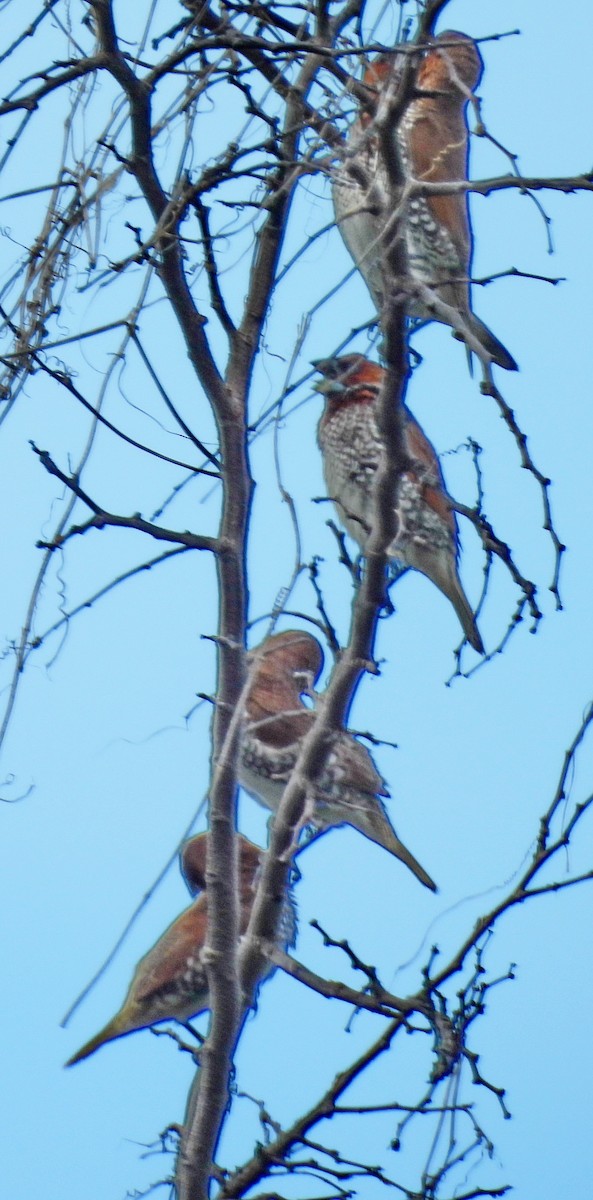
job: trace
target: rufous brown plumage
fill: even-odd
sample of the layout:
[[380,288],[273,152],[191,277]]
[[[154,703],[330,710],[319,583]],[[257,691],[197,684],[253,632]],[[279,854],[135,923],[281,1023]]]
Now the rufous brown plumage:
[[[240,756],[239,779],[244,788],[269,809],[276,812],[298,758],[303,740],[315,719],[315,713],[303,703],[302,694],[311,690],[322,669],[323,655],[320,645],[312,635],[300,630],[289,630],[270,637],[250,654],[253,676],[245,706],[245,717]],[[325,765],[308,790],[307,820],[318,831],[337,825],[349,824],[402,861],[426,887],[436,891],[435,883],[400,840],[392,826],[381,798],[390,795],[366,748],[348,732],[341,730],[334,732]]]
[[[90,1055],[107,1042],[166,1020],[185,1022],[208,1007],[208,986],[203,954],[207,936],[208,898],[206,883],[206,860],[207,834],[200,834],[186,843],[182,852],[182,864],[185,877],[191,892],[200,891],[200,895],[167,929],[150,951],[139,962],[122,1007],[113,1019],[68,1060],[65,1066],[71,1066]],[[238,834],[240,916],[240,935],[246,931],[256,890],[258,877],[265,852],[247,839]],[[292,902],[288,893],[278,927],[278,944],[285,948],[294,942],[295,918]]]
[[[412,73],[412,96],[392,125],[390,143],[402,181],[394,186],[371,115],[364,110],[351,127],[346,142],[342,165],[335,174],[332,192],[337,222],[344,241],[368,287],[380,314],[393,291],[398,293],[410,315],[451,324],[485,362],[493,362],[508,370],[518,369],[513,357],[471,309],[470,283],[473,242],[466,191],[405,195],[404,183],[466,183],[468,176],[469,137],[466,116],[467,103],[482,75],[483,63],[474,40],[456,31],[446,31],[429,40]],[[363,81],[377,96],[377,106],[387,86],[395,92],[403,71],[404,51],[395,47],[391,53],[380,56],[367,68]],[[398,244],[403,271],[393,280],[388,266],[390,251]]]
[[[375,482],[384,444],[377,424],[377,409],[380,391],[386,376],[384,369],[358,353],[319,361],[314,365],[324,378],[316,387],[325,397],[325,408],[318,426],[318,438],[323,457],[323,467],[329,497],[334,502],[341,522],[364,553],[373,527],[375,508]],[[481,654],[484,649],[472,610],[461,583],[458,570],[458,536],[455,516],[448,502],[444,479],[435,451],[409,410],[403,406],[404,436],[407,463],[395,483],[393,498],[396,532],[388,551],[391,558],[426,575],[450,600],[470,644]]]

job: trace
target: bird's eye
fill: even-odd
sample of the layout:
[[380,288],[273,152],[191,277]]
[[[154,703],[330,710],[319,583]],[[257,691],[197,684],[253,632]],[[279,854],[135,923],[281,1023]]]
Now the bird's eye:
[[313,672],[309,670],[299,669],[294,669],[293,676],[301,691],[304,692],[311,690],[314,680]]

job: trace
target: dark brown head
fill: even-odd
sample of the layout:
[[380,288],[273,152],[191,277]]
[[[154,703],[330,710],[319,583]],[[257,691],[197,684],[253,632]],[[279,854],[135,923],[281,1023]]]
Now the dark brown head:
[[319,437],[328,423],[332,422],[333,418],[346,408],[352,406],[358,407],[369,405],[373,407],[376,403],[385,375],[384,369],[361,354],[351,354],[314,362],[314,366],[323,376],[322,380],[314,385],[314,389],[323,395],[326,403],[319,425]]
[[[269,690],[271,695],[287,689],[296,697],[313,686],[321,672],[324,660],[321,646],[313,636],[301,630],[290,630],[272,636],[248,654],[248,662],[256,660],[256,668],[251,693]],[[269,711],[278,711],[275,707]]]
[[338,397],[340,393],[345,393],[351,389],[370,386],[375,389],[381,386],[385,373],[382,367],[368,359],[363,354],[353,353],[336,357],[316,361],[312,364],[323,377],[321,382],[314,384],[314,390],[326,395]]
[[[202,833],[188,840],[182,848],[180,857],[181,861],[181,870],[191,895],[207,890],[206,865],[208,834]],[[265,852],[240,834],[238,834],[239,872],[240,894],[243,902],[251,892]]]
[[432,45],[426,52],[419,65],[416,78],[417,90],[453,94],[463,102],[467,99],[464,89],[473,92],[482,77],[484,64],[475,42],[462,32],[448,30],[441,33],[432,40]]
[[300,630],[290,630],[271,637],[247,655],[248,664],[255,663],[255,668],[246,704],[246,714],[249,725],[257,728],[257,738],[274,746],[292,744],[307,733],[312,716],[311,711],[301,701],[301,694],[311,689],[319,676],[323,665],[323,652],[317,640],[309,634]]

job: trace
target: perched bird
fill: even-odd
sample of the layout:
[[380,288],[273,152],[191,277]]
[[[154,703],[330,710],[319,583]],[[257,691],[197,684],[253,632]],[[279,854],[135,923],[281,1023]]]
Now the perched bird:
[[[315,713],[302,702],[301,695],[311,690],[323,667],[323,654],[317,639],[304,631],[290,630],[270,637],[250,654],[253,676],[245,706],[245,718],[240,755],[239,782],[254,798],[276,812],[299,755],[303,740],[315,719]],[[389,793],[366,748],[349,733],[341,730],[334,733],[326,761],[316,780],[310,785],[308,799],[312,801],[313,813],[306,818],[316,830],[324,830],[334,825],[349,824],[400,859],[426,887],[436,891],[436,885],[396,835],[380,797],[387,797]]]
[[[182,1023],[208,1007],[208,984],[202,957],[207,933],[208,898],[205,875],[207,834],[201,834],[187,842],[182,851],[183,870],[192,894],[201,890],[200,896],[172,923],[146,956],[140,960],[122,1007],[113,1019],[65,1064],[70,1066],[86,1058],[106,1042],[165,1020],[176,1020]],[[241,907],[240,934],[246,931],[265,851],[239,835],[239,890]],[[295,917],[291,897],[287,894],[278,929],[278,944],[285,948],[294,943]]]
[[[454,310],[452,314],[412,294],[406,304],[409,315],[451,323],[457,315],[480,346],[475,348],[484,360],[510,370],[518,369],[513,357],[470,308],[470,281],[473,244],[466,193],[417,195],[404,199],[402,187],[390,187],[389,174],[370,113],[362,113],[349,132],[342,166],[336,173],[333,189],[334,208],[340,232],[369,289],[379,313],[387,300],[390,286],[384,270],[389,250],[399,238],[408,279],[429,288],[436,299]],[[393,146],[403,179],[429,183],[462,182],[468,179],[469,138],[465,111],[467,102],[481,77],[484,65],[475,43],[463,33],[447,31],[430,40],[414,71],[412,96],[393,129]],[[380,95],[389,83],[393,90],[402,73],[404,59],[396,51],[379,57],[367,69],[362,81]]]
[[[318,426],[318,441],[322,452],[324,474],[329,496],[333,500],[342,523],[364,553],[374,522],[374,485],[383,447],[376,416],[379,393],[386,373],[383,368],[358,353],[317,361],[315,366],[324,378],[314,387],[325,396],[325,408]],[[405,566],[414,568],[428,577],[452,603],[468,642],[481,654],[484,650],[472,610],[458,575],[458,534],[455,516],[448,504],[444,479],[435,451],[409,410],[403,405],[405,449],[409,462],[397,481],[393,498],[397,531],[389,548],[389,556]]]

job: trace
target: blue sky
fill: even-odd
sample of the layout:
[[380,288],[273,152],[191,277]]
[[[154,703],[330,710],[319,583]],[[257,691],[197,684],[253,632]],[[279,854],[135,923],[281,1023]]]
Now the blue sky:
[[[440,884],[435,898],[379,849],[348,829],[335,830],[300,856],[298,957],[325,976],[358,982],[341,955],[324,949],[308,922],[315,917],[336,938],[345,937],[397,992],[415,989],[432,943],[446,957],[520,872],[554,791],[564,755],[592,695],[590,466],[591,278],[590,196],[537,193],[552,223],[554,255],[547,255],[545,225],[531,200],[515,191],[472,198],[477,277],[514,267],[567,280],[558,285],[506,278],[474,292],[474,308],[516,356],[522,370],[496,379],[527,435],[534,460],[551,479],[555,526],[568,548],[561,571],[562,613],[547,590],[553,575],[553,548],[543,527],[541,497],[494,405],[468,376],[464,351],[444,327],[431,326],[414,337],[423,360],[410,385],[407,401],[440,453],[451,494],[471,505],[476,491],[466,438],[481,443],[486,513],[525,574],[537,582],[544,617],[535,637],[524,620],[501,656],[448,687],[459,633],[454,613],[429,582],[408,573],[395,590],[396,615],[381,624],[377,654],[386,661],[380,677],[363,682],[350,724],[399,745],[374,752],[392,792],[390,811],[400,835]],[[181,1121],[192,1067],[169,1040],[144,1032],[117,1042],[68,1073],[61,1063],[119,1007],[135,963],[189,899],[178,871],[171,870],[113,963],[64,1031],[62,1016],[103,959],[190,821],[208,785],[209,712],[206,705],[185,721],[197,693],[212,690],[216,611],[215,574],[206,556],[185,554],[113,591],[30,657],[0,768],[0,796],[27,798],[1,807],[3,1000],[0,1123],[6,1138],[3,1174],[11,1200],[124,1197],[168,1174],[171,1160],[142,1154],[171,1121]],[[487,1078],[505,1089],[514,1120],[504,1122],[494,1097],[464,1079],[461,1092],[496,1145],[496,1155],[472,1168],[469,1184],[513,1185],[521,1198],[585,1195],[590,1181],[590,1030],[592,891],[583,885],[505,915],[484,959],[492,979],[517,963],[516,980],[494,989],[469,1041]],[[524,174],[563,176],[591,170],[590,9],[572,5],[569,30],[534,2],[452,0],[440,24],[481,37],[520,28],[521,33],[484,45],[483,118],[494,137],[518,155]],[[30,437],[65,466],[76,461],[87,435],[88,417],[47,378],[34,378],[0,431],[1,570],[0,618],[6,646],[18,636],[38,562],[37,538],[49,535],[64,499],[28,448]],[[285,1126],[379,1031],[378,1019],[362,1014],[347,1033],[348,1008],[319,998],[279,972],[264,989],[238,1054],[238,1084]],[[305,560],[318,553],[330,612],[342,638],[349,627],[350,586],[327,528],[320,460],[314,436],[321,403],[306,384],[284,406],[306,400],[278,431],[282,480],[297,502]],[[253,418],[280,395],[303,316],[350,267],[336,231],[313,242],[279,288],[254,386]],[[252,617],[268,614],[293,569],[295,550],[288,510],[279,502],[271,430],[252,444],[257,487],[249,554]],[[63,593],[68,610],[121,571],[159,551],[138,534],[125,530],[90,534],[56,555],[34,628],[39,635],[55,620]],[[84,485],[107,508],[150,515],[183,476],[177,468],[155,466],[102,433]],[[182,459],[189,453],[158,401],[133,351],[108,388],[106,413],[129,432]],[[428,1126],[411,1126],[402,1155],[387,1149],[396,1122],[389,1114],[322,1131],[413,1187],[430,1141]],[[142,319],[141,334],[171,392],[205,440],[213,431],[177,334],[160,302]],[[364,285],[355,277],[314,314],[295,369],[296,379],[373,313]],[[48,181],[63,132],[64,104],[55,97],[11,159],[0,194]],[[385,1066],[353,1091],[352,1104],[376,1087],[385,1099],[411,1104],[422,1094],[429,1049],[408,1038]],[[67,296],[52,337],[103,323],[129,310],[136,293],[117,287]],[[331,219],[327,184],[317,177],[304,178],[284,253],[287,261],[303,238]],[[182,491],[167,510],[166,524],[214,531],[219,495],[200,481]],[[489,649],[497,645],[515,608],[516,591],[497,564],[479,626]],[[67,350],[81,386],[94,398],[122,332]],[[34,199],[0,205],[7,264],[30,238],[41,201]],[[254,1103],[240,1099],[219,1157],[231,1167],[249,1153],[259,1130]],[[462,522],[462,577],[474,603],[481,592],[483,558],[474,530]],[[108,197],[101,218],[113,235],[113,257],[131,250],[123,226],[138,210]],[[472,175],[481,179],[506,172],[506,159],[483,139],[472,139]],[[590,813],[555,876],[591,868]],[[586,742],[571,780],[569,806],[591,791],[592,748]],[[267,814],[242,795],[240,829],[264,845]],[[229,285],[237,306],[243,297],[245,261],[229,239]],[[106,82],[86,117],[89,132],[108,118],[114,90]],[[310,613],[315,600],[302,577],[289,606]],[[286,1196],[318,1195],[319,1184],[309,1186],[282,1184]],[[240,116],[228,105],[228,137],[241,128]],[[48,24],[44,54],[61,53]],[[6,25],[25,18],[12,5],[5,12]],[[204,118],[210,154],[218,130]],[[196,295],[206,298],[204,277],[195,277]]]

